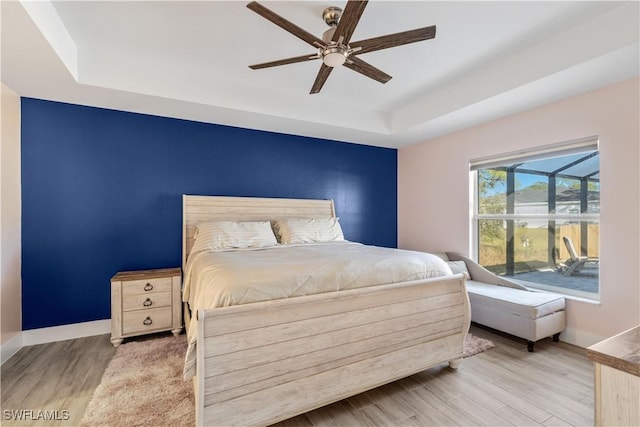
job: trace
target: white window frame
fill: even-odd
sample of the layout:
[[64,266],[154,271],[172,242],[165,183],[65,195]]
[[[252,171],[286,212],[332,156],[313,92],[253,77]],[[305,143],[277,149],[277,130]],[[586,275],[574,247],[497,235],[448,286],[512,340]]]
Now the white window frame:
[[[600,214],[590,213],[564,214],[478,214],[479,201],[478,188],[478,170],[501,166],[512,163],[536,160],[557,156],[573,154],[588,151],[599,150],[599,143],[597,135],[561,143],[547,145],[536,148],[490,156],[471,160],[470,165],[469,183],[470,187],[470,225],[469,252],[474,260],[479,261],[479,245],[478,224],[480,220],[520,220],[526,218],[533,218],[541,220],[572,221],[584,221],[600,223]],[[520,283],[529,288],[546,291],[550,291],[579,299],[590,301],[599,301],[601,282],[598,283],[598,292],[594,293],[522,280],[509,277],[509,279]]]

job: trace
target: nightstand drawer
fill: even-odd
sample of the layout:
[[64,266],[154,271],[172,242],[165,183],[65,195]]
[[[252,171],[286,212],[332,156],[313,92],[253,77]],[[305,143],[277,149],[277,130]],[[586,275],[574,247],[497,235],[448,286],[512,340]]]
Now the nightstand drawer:
[[154,330],[171,328],[172,324],[172,312],[171,307],[165,307],[163,308],[159,308],[126,312],[122,316],[123,320],[122,331],[124,335],[134,333]]
[[131,295],[152,293],[159,292],[171,292],[172,282],[172,277],[163,277],[161,278],[156,278],[135,280],[124,282],[123,281],[122,290],[123,297],[127,297]]
[[126,312],[134,310],[147,310],[155,308],[171,306],[172,293],[170,291],[166,292],[152,292],[144,294],[138,294],[130,296],[122,301],[122,310]]

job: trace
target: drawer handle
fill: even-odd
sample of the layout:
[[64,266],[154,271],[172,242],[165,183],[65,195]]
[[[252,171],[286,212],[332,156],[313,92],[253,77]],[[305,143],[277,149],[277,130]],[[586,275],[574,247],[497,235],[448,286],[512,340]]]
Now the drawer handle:
[[147,298],[143,303],[143,306],[148,307],[149,307],[153,304],[152,300],[149,299],[151,298]]
[[147,283],[144,287],[145,292],[146,291],[150,291],[153,290],[153,285],[151,283]]
[[143,322],[144,325],[147,326],[152,324],[152,319],[149,317],[147,317]]

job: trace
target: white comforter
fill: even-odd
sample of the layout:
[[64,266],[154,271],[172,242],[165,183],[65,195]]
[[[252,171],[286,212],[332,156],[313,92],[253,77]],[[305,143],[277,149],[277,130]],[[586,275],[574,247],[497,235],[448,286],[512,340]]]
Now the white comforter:
[[189,331],[189,346],[185,363],[185,379],[195,375],[196,314],[198,310],[306,295],[442,276],[452,274],[447,264],[437,256],[420,252],[369,246],[351,242],[334,242],[321,244],[284,245],[266,248],[217,252],[199,252],[190,256],[185,270],[183,300],[188,301],[193,314]]

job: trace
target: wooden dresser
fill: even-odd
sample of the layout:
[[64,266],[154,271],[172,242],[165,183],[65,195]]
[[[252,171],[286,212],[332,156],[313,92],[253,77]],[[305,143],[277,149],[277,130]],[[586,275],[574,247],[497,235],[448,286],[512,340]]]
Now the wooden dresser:
[[111,341],[115,347],[121,344],[124,338],[162,331],[171,330],[174,335],[178,335],[182,330],[181,279],[181,268],[168,268],[151,270],[118,272],[111,280]]
[[615,336],[589,347],[587,353],[590,359],[594,362],[595,376],[595,426],[640,426],[640,325]]

